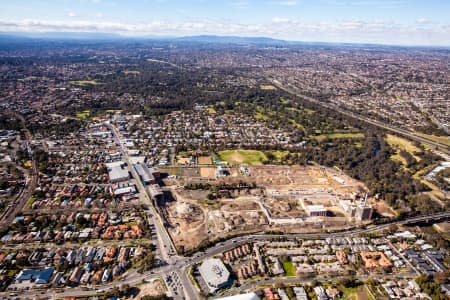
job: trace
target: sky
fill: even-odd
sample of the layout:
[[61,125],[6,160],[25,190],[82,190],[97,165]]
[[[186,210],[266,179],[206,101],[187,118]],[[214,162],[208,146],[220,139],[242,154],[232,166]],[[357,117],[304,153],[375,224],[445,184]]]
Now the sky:
[[92,32],[115,33],[127,36],[180,36],[205,35],[262,36],[295,41],[321,42],[377,43],[382,44],[405,45],[450,46],[450,0],[0,0],[0,32]]

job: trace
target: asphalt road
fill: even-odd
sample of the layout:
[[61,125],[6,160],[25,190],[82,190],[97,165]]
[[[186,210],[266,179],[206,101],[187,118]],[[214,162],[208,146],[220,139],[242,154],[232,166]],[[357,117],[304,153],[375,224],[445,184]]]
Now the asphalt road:
[[160,243],[160,248],[163,258],[168,261],[170,260],[170,256],[175,252],[174,246],[167,232],[164,227],[163,223],[158,214],[148,194],[147,190],[142,183],[139,176],[134,168],[126,150],[123,146],[120,140],[120,134],[115,126],[111,125],[110,127],[114,135],[116,143],[120,145],[120,149],[123,157],[126,161],[128,166],[129,171],[135,179],[140,193],[141,195],[141,199],[147,204],[152,215],[156,231],[157,231],[158,239]]
[[[178,278],[179,280],[176,285],[172,286],[166,282],[166,285],[172,290],[170,291],[175,299],[197,299],[198,294],[194,289],[187,276],[185,271],[181,271],[177,268],[177,263],[180,258],[176,252],[176,248],[164,226],[161,218],[153,204],[153,203],[147,190],[141,181],[139,176],[134,168],[126,150],[121,142],[120,134],[114,125],[109,125],[115,137],[116,144],[119,144],[122,153],[122,157],[126,159],[129,171],[136,180],[137,185],[143,201],[148,207],[152,215],[152,219],[157,233],[159,250],[165,263],[176,267],[173,271],[176,275],[172,276]],[[180,296],[184,293],[184,297]],[[165,275],[164,278],[166,280]]]

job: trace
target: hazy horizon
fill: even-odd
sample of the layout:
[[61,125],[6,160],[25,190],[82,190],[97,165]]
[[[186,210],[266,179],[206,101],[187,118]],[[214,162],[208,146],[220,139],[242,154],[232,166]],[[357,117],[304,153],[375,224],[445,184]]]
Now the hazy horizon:
[[205,35],[253,37],[265,37],[290,41],[311,42],[373,44],[421,46],[450,46],[450,24],[446,12],[450,11],[450,3],[434,0],[425,2],[417,0],[410,1],[402,0],[267,0],[260,1],[250,0],[211,1],[201,0],[184,1],[176,0],[135,0],[131,1],[105,0],[40,0],[4,2],[0,16],[0,32],[28,32],[32,33],[53,32],[107,33],[112,33],[127,37],[179,37]]
[[203,35],[160,35],[128,36],[118,33],[100,32],[53,32],[49,31],[41,32],[29,32],[31,31],[16,32],[0,31],[0,36],[21,38],[33,40],[66,41],[79,41],[102,42],[107,41],[111,42],[116,41],[138,41],[145,42],[158,41],[165,42],[187,42],[233,44],[243,44],[247,43],[254,44],[267,45],[272,44],[289,46],[304,45],[312,45],[348,46],[361,47],[369,46],[378,47],[376,46],[385,47],[427,48],[434,49],[450,49],[450,45],[437,45],[403,44],[360,42],[335,42],[315,40],[308,41],[306,40],[296,40],[280,39],[267,36],[251,36],[229,35],[217,35],[213,34]]

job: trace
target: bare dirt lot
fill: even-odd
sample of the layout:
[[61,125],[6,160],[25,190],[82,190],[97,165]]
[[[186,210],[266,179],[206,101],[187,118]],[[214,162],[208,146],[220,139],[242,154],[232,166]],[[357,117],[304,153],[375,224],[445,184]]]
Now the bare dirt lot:
[[205,209],[201,206],[201,202],[193,200],[194,197],[201,197],[205,193],[201,191],[180,191],[173,189],[172,194],[176,200],[167,204],[164,210],[166,218],[171,225],[169,232],[174,242],[177,247],[181,246],[188,250],[196,247],[208,237],[207,230],[207,225],[205,213]]
[[276,186],[279,190],[299,189],[299,188],[304,190],[318,188],[322,189],[331,188],[335,189],[338,193],[353,192],[359,187],[364,188],[363,184],[351,178],[343,173],[333,169],[315,166],[304,167],[302,166],[263,166],[261,167],[249,167],[250,174],[249,178],[253,179],[258,185],[271,186]]
[[183,168],[182,171],[182,176],[185,178],[198,177],[200,176],[200,172],[199,168],[198,168],[192,167],[194,168]]
[[201,165],[208,165],[212,164],[212,157],[210,156],[202,156],[198,157],[198,164]]
[[[187,182],[204,182],[212,185],[227,184],[251,184],[256,183],[257,188],[250,188],[231,190],[225,190],[224,196],[216,191],[206,190],[187,190],[182,188],[170,187],[176,201],[170,202],[163,209],[165,217],[170,225],[169,232],[177,247],[187,251],[196,248],[202,243],[232,234],[270,230],[281,230],[291,232],[306,232],[354,225],[352,220],[346,216],[337,202],[342,199],[349,199],[358,194],[363,194],[366,189],[363,184],[334,169],[325,168],[317,166],[250,166],[249,170],[250,176],[243,176],[238,168],[230,168],[230,176],[215,178],[215,168],[210,167],[192,168],[183,168],[183,179]],[[304,209],[304,205],[324,205],[330,213],[327,217],[319,218],[308,218]],[[211,198],[212,193],[221,196]]]
[[176,246],[181,250],[180,246],[186,251],[199,246],[202,242],[223,236],[232,231],[237,233],[241,231],[250,230],[260,230],[261,226],[269,224],[267,219],[257,203],[257,197],[253,196],[241,197],[234,199],[223,199],[211,201],[206,200],[207,191],[197,191],[179,190],[173,189],[172,192],[176,201],[168,203],[164,209],[166,218],[171,225],[169,232]]
[[383,216],[388,217],[394,217],[397,215],[396,212],[383,201],[376,201],[373,199],[372,198],[369,202],[378,213]]
[[181,158],[178,158],[176,163],[179,165],[188,165],[191,160],[190,158],[183,157],[179,157]]
[[269,210],[271,215],[274,217],[279,217],[284,218],[288,217],[293,218],[303,217],[307,215],[299,203],[299,201],[295,199],[291,199],[287,198],[281,199],[269,198],[265,203]]
[[161,280],[157,279],[149,283],[143,284],[139,286],[140,292],[138,293],[134,299],[140,299],[144,296],[148,295],[149,296],[158,296],[166,294],[166,289],[164,284]]
[[215,176],[215,168],[209,167],[204,167],[200,168],[200,176],[203,177],[214,178]]

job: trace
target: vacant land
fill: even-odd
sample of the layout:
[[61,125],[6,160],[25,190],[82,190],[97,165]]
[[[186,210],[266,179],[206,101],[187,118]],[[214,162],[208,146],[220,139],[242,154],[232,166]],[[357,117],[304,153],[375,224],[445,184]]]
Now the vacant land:
[[363,188],[365,186],[360,182],[353,179],[341,172],[333,169],[320,167],[286,166],[268,166],[252,167],[249,168],[250,173],[249,180],[254,181],[258,185],[264,186],[269,189],[274,186],[279,190],[300,189],[311,189],[311,194],[319,195],[319,192],[323,192],[327,194],[326,189],[330,188],[334,189],[337,193],[351,193],[357,191],[359,187]]
[[[290,111],[301,112],[299,113],[304,112],[308,114],[311,115],[316,112],[314,110],[305,108],[301,109],[296,108],[292,107],[288,107],[287,110]],[[282,101],[283,104],[289,103],[289,101],[286,102],[286,103]]]
[[164,284],[160,279],[156,279],[150,283],[143,284],[138,287],[140,291],[139,290],[139,294],[134,298],[136,299],[140,299],[145,296],[151,296],[156,297],[161,296],[166,294],[166,288]]
[[289,151],[272,151],[270,152],[275,158],[275,160],[279,162],[280,161],[289,154]]
[[370,294],[366,286],[364,285],[354,288],[348,288],[340,287],[340,288],[344,293],[343,297],[340,299],[355,300],[375,300]]
[[[199,168],[180,168],[184,182],[207,183],[211,185],[225,183],[229,184],[238,183],[254,183],[259,187],[265,186],[265,189],[257,188],[229,190],[226,194],[213,200],[208,200],[208,196],[213,192],[209,189],[201,189],[193,190],[180,187],[170,188],[175,201],[168,202],[163,209],[167,221],[170,225],[169,232],[177,247],[181,247],[186,250],[190,250],[207,241],[211,241],[231,233],[257,232],[269,229],[273,230],[277,229],[289,232],[298,232],[316,230],[306,223],[302,225],[298,218],[307,217],[302,204],[321,204],[334,213],[334,217],[330,217],[325,220],[330,227],[337,228],[348,224],[348,219],[336,205],[336,201],[340,199],[348,199],[353,194],[366,189],[363,184],[334,169],[315,166],[291,166],[265,165],[265,166],[248,166],[248,175],[244,176],[239,171],[238,167],[229,168],[230,176],[216,178],[214,167],[203,166]],[[237,149],[228,155],[236,154]],[[289,268],[289,264],[285,264],[285,268]],[[285,154],[281,151],[279,155]]]
[[207,165],[212,164],[212,157],[208,156],[202,156],[198,157],[198,164],[203,165]]
[[268,120],[269,117],[266,115],[258,112],[258,113],[255,114],[255,118],[258,120]]
[[397,150],[397,154],[392,156],[391,159],[396,160],[406,165],[406,162],[404,158],[399,155],[399,150],[404,150],[411,154],[417,161],[420,161],[420,157],[416,156],[415,153],[417,152],[421,152],[421,149],[414,145],[414,143],[408,140],[394,135],[388,134],[386,137],[386,142]]
[[140,73],[140,71],[134,70],[127,70],[123,72],[125,75],[139,75]]
[[412,155],[414,152],[418,152],[422,150],[420,149],[414,145],[414,143],[408,140],[394,135],[388,134],[386,138],[386,141],[392,146],[410,152]]
[[293,261],[287,260],[283,260],[282,262],[283,268],[285,272],[286,276],[296,276],[296,269],[292,262]]
[[271,85],[260,85],[260,89],[263,90],[275,90],[276,88],[275,86]]
[[220,159],[225,161],[231,164],[237,164],[258,165],[262,165],[267,159],[266,155],[263,152],[255,150],[226,150],[224,151],[220,151],[219,154]]
[[390,159],[394,160],[395,161],[400,163],[405,166],[407,165],[407,163],[406,159],[402,157],[399,153],[395,153],[397,154],[391,155]]
[[195,191],[181,195],[173,191],[173,195],[176,200],[167,204],[164,209],[166,218],[171,225],[168,231],[177,247],[182,246],[187,250],[195,248],[202,242],[208,238],[207,228],[208,224],[205,219],[206,215],[201,207],[197,202],[192,200],[191,198],[195,197]]
[[90,112],[89,110],[85,110],[85,111],[78,112],[76,113],[76,117],[82,119],[86,119],[90,116]]
[[333,139],[355,139],[364,138],[364,134],[362,133],[332,133],[328,134],[321,134],[323,135],[312,136],[312,138],[313,138],[320,141],[326,139],[326,138]]
[[215,168],[211,168],[211,167],[209,168],[200,168],[200,176],[203,177],[210,178],[214,178],[215,176]]
[[212,114],[216,114],[216,110],[215,110],[214,106],[211,105],[207,107],[207,109],[208,113]]
[[293,119],[289,119],[289,122],[298,129],[300,129],[305,132],[306,132],[305,128],[300,124],[298,123]]
[[101,83],[96,82],[98,81],[92,80],[80,80],[78,81],[70,81],[70,84],[80,86],[97,85]]
[[188,165],[191,160],[190,158],[186,157],[181,157],[177,158],[177,164],[180,165]]

